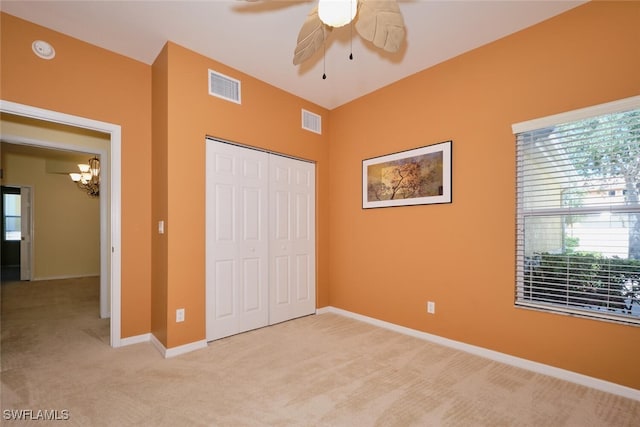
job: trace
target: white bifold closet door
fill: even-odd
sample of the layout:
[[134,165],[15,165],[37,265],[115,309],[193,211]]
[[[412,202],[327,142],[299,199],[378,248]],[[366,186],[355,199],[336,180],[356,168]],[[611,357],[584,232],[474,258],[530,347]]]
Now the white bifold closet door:
[[272,154],[269,157],[269,271],[269,320],[272,324],[314,313],[316,300],[315,295],[316,285],[315,272],[315,164]]
[[206,337],[209,341],[313,313],[315,309],[315,164],[210,139],[206,139]]

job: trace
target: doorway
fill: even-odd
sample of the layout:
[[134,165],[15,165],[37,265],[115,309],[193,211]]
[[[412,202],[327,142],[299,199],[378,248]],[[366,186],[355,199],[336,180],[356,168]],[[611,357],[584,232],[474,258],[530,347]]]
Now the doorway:
[[97,155],[102,159],[101,184],[100,211],[100,317],[110,317],[110,343],[112,347],[118,347],[122,345],[120,330],[121,321],[120,298],[121,242],[120,201],[120,165],[121,127],[117,125],[7,101],[0,101],[0,112],[48,122],[101,132],[109,136],[108,148],[88,147],[81,142],[70,142],[38,139],[32,135],[8,134],[3,128],[1,136],[3,140],[12,143],[70,151],[87,152]]
[[20,243],[22,238],[21,227],[21,199],[19,187],[12,187],[2,186],[1,189],[2,198],[0,202],[2,217],[1,264],[2,282],[15,281],[20,280]]
[[25,280],[31,280],[32,264],[32,236],[31,187],[25,186],[20,187],[14,186],[1,186],[0,210],[2,214],[1,225],[2,234],[1,239],[1,282]]

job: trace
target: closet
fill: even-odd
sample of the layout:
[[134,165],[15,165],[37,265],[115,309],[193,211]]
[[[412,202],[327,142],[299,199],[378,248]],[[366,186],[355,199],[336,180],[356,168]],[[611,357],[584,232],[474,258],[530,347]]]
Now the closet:
[[272,324],[315,313],[316,270],[315,265],[315,164],[218,140],[206,138],[206,340],[210,341]]

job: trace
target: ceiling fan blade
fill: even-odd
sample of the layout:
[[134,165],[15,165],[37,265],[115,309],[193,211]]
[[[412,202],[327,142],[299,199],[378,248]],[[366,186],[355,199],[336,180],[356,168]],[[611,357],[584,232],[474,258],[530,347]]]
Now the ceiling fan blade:
[[280,0],[232,0],[237,3],[232,8],[237,11],[242,12],[264,12],[275,11],[298,5],[300,3],[308,3],[313,0],[288,0],[284,1]]
[[400,48],[405,36],[404,20],[396,0],[360,0],[357,18],[355,25],[357,31],[362,38],[371,42],[377,47],[381,48],[389,52],[397,52]]
[[297,43],[294,53],[293,64],[296,65],[300,64],[310,58],[323,44],[331,28],[322,23],[318,15],[317,5],[307,16],[298,36]]

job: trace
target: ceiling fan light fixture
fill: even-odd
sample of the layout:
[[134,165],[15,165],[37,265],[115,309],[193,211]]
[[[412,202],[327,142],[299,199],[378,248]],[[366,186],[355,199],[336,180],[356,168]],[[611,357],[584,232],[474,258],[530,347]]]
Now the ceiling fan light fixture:
[[318,7],[318,16],[323,23],[332,27],[341,27],[351,22],[355,17],[357,10],[357,0],[319,0]]

